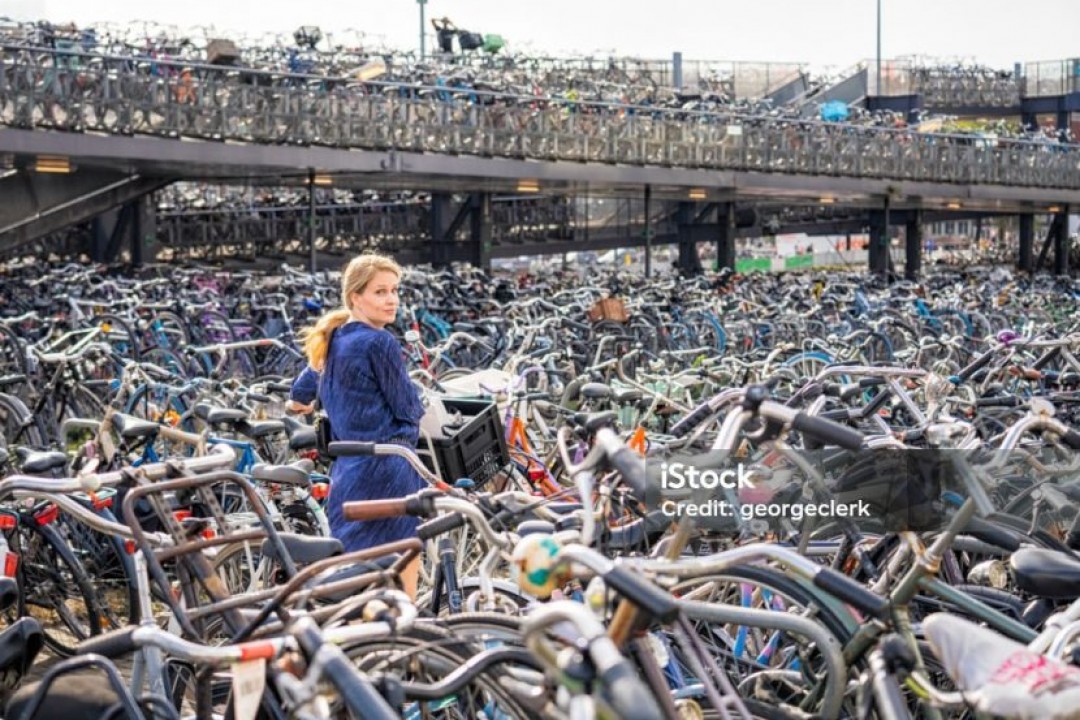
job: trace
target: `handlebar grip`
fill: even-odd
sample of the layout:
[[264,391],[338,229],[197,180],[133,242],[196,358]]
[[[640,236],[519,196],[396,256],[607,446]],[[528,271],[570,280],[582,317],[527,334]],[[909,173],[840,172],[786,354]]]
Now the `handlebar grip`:
[[423,523],[417,529],[417,536],[420,540],[425,542],[439,536],[465,525],[465,517],[459,513],[450,513],[438,517]]
[[622,566],[616,566],[602,575],[606,584],[646,613],[661,622],[668,622],[674,619],[678,612],[678,601],[671,594],[655,585],[643,577]]
[[1080,450],[1080,432],[1074,429],[1071,429],[1063,435],[1061,437],[1062,442],[1072,449],[1076,450]]
[[671,428],[670,433],[674,438],[682,438],[700,424],[714,412],[710,404],[707,402],[700,405],[696,408],[688,415],[679,421]]
[[874,593],[856,581],[837,571],[827,567],[822,567],[815,575],[813,579],[814,585],[854,607],[864,614],[888,622],[890,615],[890,606],[887,599]]
[[328,444],[327,452],[330,457],[371,456],[375,454],[375,442],[345,441],[335,441]]
[[134,634],[138,627],[134,626],[121,628],[88,638],[78,644],[77,654],[97,654],[110,659],[121,657],[135,652],[138,648],[134,640]]
[[269,396],[264,394],[249,392],[246,395],[247,398],[256,402],[263,403],[270,403],[274,400]]
[[612,467],[619,472],[625,484],[630,487],[634,495],[639,499],[645,499],[647,484],[645,460],[641,455],[628,447],[624,446],[608,457]]
[[613,665],[599,675],[605,690],[604,695],[616,716],[625,720],[651,720],[664,716],[648,685],[642,681],[629,662],[624,660]]
[[265,384],[267,391],[274,392],[290,393],[292,389],[291,383],[269,382]]
[[822,418],[801,413],[797,413],[791,423],[792,428],[811,436],[827,445],[831,444],[850,450],[858,450],[862,448],[864,438],[862,434],[856,430]]
[[342,510],[343,516],[346,520],[355,521],[373,520],[404,516],[408,514],[406,498],[392,498],[377,500],[346,502],[342,504]]

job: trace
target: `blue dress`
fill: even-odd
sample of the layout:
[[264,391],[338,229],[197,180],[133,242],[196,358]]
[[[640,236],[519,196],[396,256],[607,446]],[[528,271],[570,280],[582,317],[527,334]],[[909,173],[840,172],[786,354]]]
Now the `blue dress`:
[[[335,330],[322,377],[308,366],[294,381],[291,399],[307,405],[318,395],[330,420],[333,440],[391,442],[416,447],[423,408],[417,390],[408,377],[399,343],[390,333],[359,322],[349,322]],[[414,536],[420,520],[410,517],[358,522],[343,520],[341,508],[343,502],[401,497],[427,486],[405,459],[396,457],[342,457],[332,464],[327,513],[332,535],[342,541],[347,553]]]

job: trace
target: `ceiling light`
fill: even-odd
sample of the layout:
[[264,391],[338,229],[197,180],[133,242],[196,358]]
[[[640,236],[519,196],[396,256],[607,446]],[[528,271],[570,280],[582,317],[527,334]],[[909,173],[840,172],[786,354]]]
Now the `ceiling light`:
[[702,200],[706,199],[707,195],[707,191],[702,188],[693,188],[689,190],[688,196],[690,200]]
[[55,173],[66,174],[72,172],[72,169],[69,158],[57,156],[38,156],[34,166],[35,171],[41,173]]
[[820,197],[819,200],[819,204],[824,205],[830,205],[835,203],[836,199],[832,197]]
[[954,210],[961,209],[961,203],[954,201],[946,203],[946,209]]
[[540,189],[539,186],[538,181],[534,180],[519,180],[517,187],[517,191],[523,193],[538,193]]
[[1052,213],[1056,213],[1060,212],[1062,208],[1059,206],[1055,205],[1047,208],[1048,212]]
[[332,185],[333,179],[331,175],[323,174],[316,174],[311,177],[310,182],[319,186],[327,186]]

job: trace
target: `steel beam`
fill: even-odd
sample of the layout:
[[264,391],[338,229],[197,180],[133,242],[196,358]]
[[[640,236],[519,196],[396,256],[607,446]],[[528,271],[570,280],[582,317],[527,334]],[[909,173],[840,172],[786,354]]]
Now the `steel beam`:
[[0,210],[0,254],[7,254],[32,241],[58,231],[65,227],[85,221],[167,185],[171,179],[76,171],[70,175],[42,175],[22,171],[0,183],[0,194],[5,200]]

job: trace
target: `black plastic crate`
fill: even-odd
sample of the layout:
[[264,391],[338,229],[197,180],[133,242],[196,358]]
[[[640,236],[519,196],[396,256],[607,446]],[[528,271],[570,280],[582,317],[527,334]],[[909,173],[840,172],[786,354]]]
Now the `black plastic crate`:
[[417,448],[421,458],[429,469],[440,474],[443,480],[450,484],[461,478],[471,478],[478,487],[489,481],[498,473],[509,465],[510,460],[501,419],[496,403],[488,400],[464,398],[447,398],[442,399],[445,408],[452,413],[460,412],[465,420],[464,425],[447,438],[432,438],[431,443],[437,462],[437,467],[433,465],[427,439],[421,438]]

